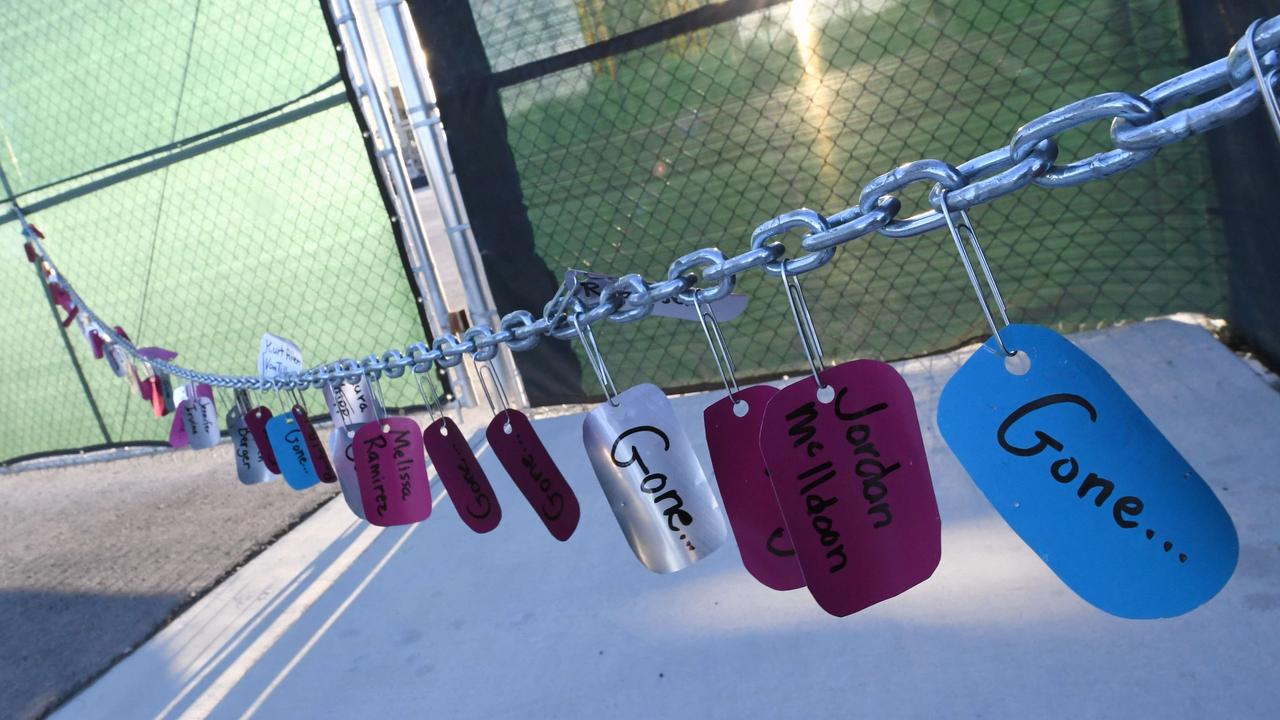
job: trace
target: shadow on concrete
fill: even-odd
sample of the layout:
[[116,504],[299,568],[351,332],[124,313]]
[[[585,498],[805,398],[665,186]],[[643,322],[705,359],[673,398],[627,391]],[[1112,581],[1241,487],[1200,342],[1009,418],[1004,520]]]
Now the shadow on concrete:
[[172,609],[182,601],[181,596],[169,594],[156,595],[85,593],[32,589],[0,589],[0,655],[4,660],[0,683],[0,718],[33,718],[43,716],[63,698],[108,668],[163,623]]

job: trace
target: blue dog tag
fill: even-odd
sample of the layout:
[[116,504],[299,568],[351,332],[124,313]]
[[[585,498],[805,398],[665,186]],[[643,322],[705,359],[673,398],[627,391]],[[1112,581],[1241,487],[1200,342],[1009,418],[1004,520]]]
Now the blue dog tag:
[[320,481],[306,444],[306,438],[291,412],[286,412],[271,418],[266,425],[267,435],[281,473],[292,489],[301,490],[311,487]]
[[1062,336],[1044,327],[1011,324],[1001,332],[1007,346],[1029,359],[1029,369],[1018,375],[1014,360],[1010,369],[993,338],[977,351],[945,386],[937,414],[942,436],[991,503],[1011,527],[1076,594],[1106,612],[1130,619],[1180,616],[1211,599],[1227,583],[1237,563],[1238,541],[1231,519],[1210,488],[1102,367]]

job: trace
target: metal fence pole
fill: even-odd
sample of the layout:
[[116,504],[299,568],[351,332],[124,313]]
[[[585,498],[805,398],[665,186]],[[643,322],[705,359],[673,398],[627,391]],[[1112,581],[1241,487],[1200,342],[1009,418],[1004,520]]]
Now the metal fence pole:
[[[432,188],[436,196],[466,293],[469,314],[473,323],[486,323],[496,330],[499,317],[460,193],[456,184],[433,89],[415,31],[410,29],[411,18],[406,18],[403,0],[377,0],[376,4],[383,32],[395,63],[413,132],[424,159]],[[517,408],[527,406],[529,401],[510,350],[503,344],[493,361],[498,369],[509,398]]]
[[[105,443],[111,444],[112,440],[94,396],[85,376],[83,369],[69,339],[66,327],[62,325],[52,293],[38,263],[34,268],[61,338],[69,360],[75,371],[96,423]],[[23,238],[26,238],[30,226],[16,200],[16,196],[4,170],[0,167],[0,188],[4,193],[10,204],[12,213],[18,221]]]
[[[427,244],[422,222],[417,209],[404,160],[392,127],[393,120],[372,78],[365,44],[349,0],[333,0],[336,11],[335,24],[344,38],[349,61],[347,65],[353,72],[353,81],[359,97],[368,101],[370,115],[380,138],[373,138],[376,152],[393,184],[401,222],[409,244],[413,270],[421,292],[429,301],[429,315],[434,322],[436,336],[450,332],[448,308],[441,290],[441,284]],[[464,369],[451,377],[455,396],[463,406],[474,406],[475,400],[469,375]]]

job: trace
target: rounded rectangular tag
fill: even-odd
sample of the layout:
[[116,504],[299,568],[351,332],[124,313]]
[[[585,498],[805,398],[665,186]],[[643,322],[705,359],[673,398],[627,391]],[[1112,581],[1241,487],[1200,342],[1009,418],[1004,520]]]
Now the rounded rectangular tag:
[[264,378],[271,379],[281,376],[300,372],[304,369],[302,354],[297,345],[288,339],[269,333],[264,333],[261,339],[258,363],[259,375]]
[[528,418],[521,412],[505,408],[494,417],[487,429],[486,436],[490,446],[519,489],[553,537],[561,541],[567,540],[574,532],[580,519],[580,508],[576,496],[541,441]]
[[392,416],[362,425],[354,434],[355,464],[366,521],[379,526],[403,525],[419,522],[429,517],[432,507],[422,436],[416,423],[409,418]]
[[266,429],[270,444],[282,476],[293,489],[301,490],[311,487],[320,481],[309,454],[302,431],[292,413],[286,413],[274,417],[267,423]]
[[237,476],[240,482],[247,485],[260,484],[274,479],[275,475],[266,467],[259,449],[239,408],[234,406],[226,414],[226,421],[236,463]]
[[477,533],[486,533],[496,528],[501,519],[501,508],[492,487],[469,445],[467,439],[450,417],[443,417],[427,427],[423,434],[426,451],[454,506],[464,523]]
[[826,402],[818,397],[818,384],[811,375],[782,389],[768,402],[759,442],[809,590],[822,609],[836,616],[848,615],[904,592],[930,577],[940,561],[940,520],[912,394],[901,376],[886,363],[864,359],[845,363],[820,372],[821,382],[833,392]]
[[246,424],[262,456],[264,463],[271,473],[280,475],[280,469],[266,429],[268,423],[274,417],[270,409],[264,406],[260,406],[251,410],[245,418]]
[[704,423],[708,448],[715,476],[744,566],[752,576],[767,587],[777,590],[791,590],[805,586],[804,578],[758,443],[751,440],[759,438],[767,404],[779,390],[767,385],[759,385],[738,390],[733,397],[725,397],[704,409]]
[[363,503],[360,492],[360,482],[355,467],[355,447],[353,443],[354,436],[361,426],[349,426],[345,427],[335,424],[330,431],[329,444],[333,464],[343,498],[351,511],[361,519],[365,519]]
[[634,554],[647,569],[661,574],[685,569],[723,544],[727,536],[725,521],[702,468],[663,391],[653,384],[640,384],[615,396],[616,405],[606,402],[591,411],[582,425],[585,450],[617,521]]
[[323,443],[303,407],[296,405],[292,408],[291,413],[301,432],[316,475],[320,482],[329,483],[336,482],[337,478],[334,468],[324,449]]
[[326,385],[323,389],[323,394],[332,419],[335,423],[349,428],[376,420],[383,410],[376,401],[368,377],[362,377],[357,383],[340,385],[336,388]]
[[213,398],[198,394],[194,397],[188,398],[180,404],[177,412],[190,447],[194,449],[202,449],[215,446],[220,441],[220,430],[217,420],[216,408]]
[[941,433],[970,476],[1009,525],[1073,591],[1088,602],[1113,615],[1133,619],[1171,617],[1186,613],[1211,599],[1230,579],[1238,558],[1238,540],[1232,521],[1212,490],[1102,367],[1060,334],[1043,327],[1014,324],[1001,331],[1006,345],[1023,357],[1006,360],[992,339],[978,349],[947,384],[940,398],[938,420]]

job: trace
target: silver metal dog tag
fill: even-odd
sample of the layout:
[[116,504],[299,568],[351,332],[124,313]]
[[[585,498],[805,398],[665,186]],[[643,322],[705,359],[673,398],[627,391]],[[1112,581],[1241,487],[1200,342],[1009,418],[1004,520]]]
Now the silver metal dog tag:
[[368,378],[364,377],[357,384],[344,384],[336,388],[325,386],[323,392],[326,403],[335,426],[345,426],[354,432],[357,426],[377,419],[382,408],[378,406]]
[[662,574],[681,570],[714,551],[727,539],[726,523],[703,470],[663,391],[653,384],[643,384],[631,388],[589,412],[582,431],[587,454],[619,524],[636,557],[650,570]]
[[335,424],[330,432],[329,444],[332,463],[337,476],[343,498],[351,511],[359,518],[365,519],[364,507],[355,466],[355,449],[353,443],[354,434],[363,423],[345,427]]
[[333,424],[329,440],[331,458],[344,500],[352,512],[361,519],[366,518],[354,463],[355,458],[353,444],[354,433],[365,423],[374,421],[385,414],[373,391],[369,379],[365,377],[355,384],[345,384],[335,388],[325,385],[323,392]]

